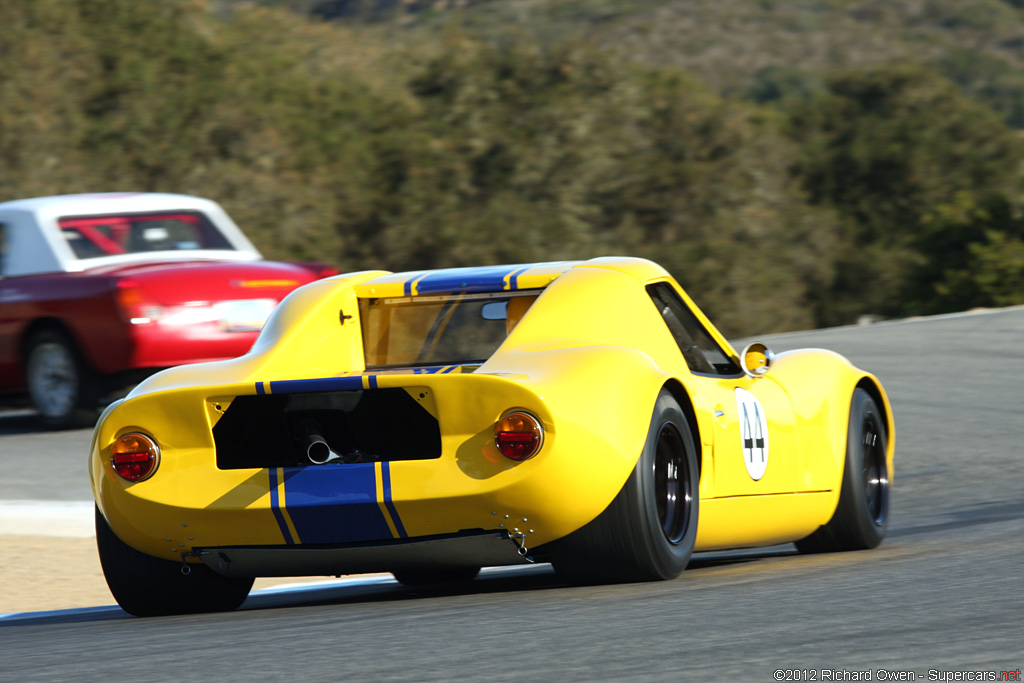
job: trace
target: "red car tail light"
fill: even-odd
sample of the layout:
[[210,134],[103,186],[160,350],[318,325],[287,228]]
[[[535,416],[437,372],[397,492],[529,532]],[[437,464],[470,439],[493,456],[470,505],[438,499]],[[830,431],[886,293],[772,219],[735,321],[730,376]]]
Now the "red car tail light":
[[524,411],[516,410],[505,415],[497,424],[495,428],[495,443],[499,451],[506,457],[515,461],[524,461],[534,456],[540,449],[543,439],[543,427],[537,418]]
[[131,482],[138,482],[149,478],[156,470],[159,464],[160,449],[152,438],[140,433],[129,433],[118,438],[114,443],[111,449],[111,463],[115,472],[124,479]]
[[138,324],[151,322],[151,318],[147,316],[144,310],[145,300],[141,291],[136,282],[132,280],[119,280],[116,285],[115,298],[122,319],[133,324]]

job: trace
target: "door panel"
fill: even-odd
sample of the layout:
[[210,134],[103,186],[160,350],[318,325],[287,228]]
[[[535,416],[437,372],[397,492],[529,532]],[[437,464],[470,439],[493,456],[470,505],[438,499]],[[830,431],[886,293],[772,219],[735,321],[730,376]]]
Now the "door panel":
[[716,381],[711,389],[714,397],[713,414],[715,497],[742,496],[793,492],[798,490],[800,455],[795,430],[795,415],[788,394],[769,376],[757,378],[724,379]]

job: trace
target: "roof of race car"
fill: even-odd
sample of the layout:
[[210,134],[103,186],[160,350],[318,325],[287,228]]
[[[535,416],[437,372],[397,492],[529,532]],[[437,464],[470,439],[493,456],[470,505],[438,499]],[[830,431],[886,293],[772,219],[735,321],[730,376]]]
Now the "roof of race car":
[[360,284],[356,286],[357,296],[364,298],[373,297],[395,297],[461,293],[512,291],[544,288],[570,269],[581,266],[602,267],[646,276],[644,279],[668,274],[659,266],[647,260],[625,257],[607,257],[581,261],[566,261],[456,268],[387,274]]

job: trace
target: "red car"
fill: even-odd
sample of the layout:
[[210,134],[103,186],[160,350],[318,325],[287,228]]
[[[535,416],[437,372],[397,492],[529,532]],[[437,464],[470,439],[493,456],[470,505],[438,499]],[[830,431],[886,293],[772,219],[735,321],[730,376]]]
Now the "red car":
[[159,369],[180,364],[237,357],[248,350],[273,307],[294,288],[339,271],[326,265],[266,262],[220,206],[206,199],[174,194],[132,193],[54,196],[0,203],[0,398],[16,400],[27,393],[45,425],[66,428],[93,419],[102,401]]

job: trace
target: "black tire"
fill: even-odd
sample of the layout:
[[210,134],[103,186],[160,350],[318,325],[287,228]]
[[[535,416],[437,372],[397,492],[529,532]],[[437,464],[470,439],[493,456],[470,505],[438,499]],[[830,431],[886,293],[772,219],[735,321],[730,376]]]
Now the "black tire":
[[886,462],[887,438],[884,419],[871,395],[859,387],[854,393],[851,403],[843,478],[837,507],[830,521],[806,538],[796,542],[797,550],[808,553],[869,549],[878,546],[885,537],[889,519],[890,484]]
[[40,423],[47,428],[56,429],[90,426],[95,423],[98,413],[100,389],[95,374],[84,360],[69,336],[63,332],[55,329],[47,329],[33,334],[26,345],[25,372],[28,391]]
[[410,569],[393,572],[395,579],[403,585],[410,587],[417,587],[467,582],[473,580],[479,573],[481,567],[451,567],[449,568]]
[[632,473],[612,503],[595,519],[577,531],[548,545],[545,550],[557,573],[569,582],[585,584],[631,582],[675,579],[684,570],[693,552],[699,509],[697,452],[689,423],[673,396],[663,389],[656,402],[644,448]]
[[127,545],[116,536],[97,507],[95,515],[96,538],[102,568],[109,588],[117,603],[128,613],[142,617],[235,610],[244,602],[254,582],[254,578],[231,578],[222,576],[202,564],[189,564],[189,574],[183,574],[181,562],[163,560],[140,552]]

